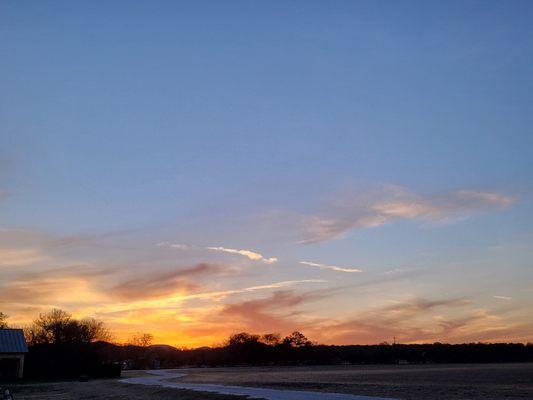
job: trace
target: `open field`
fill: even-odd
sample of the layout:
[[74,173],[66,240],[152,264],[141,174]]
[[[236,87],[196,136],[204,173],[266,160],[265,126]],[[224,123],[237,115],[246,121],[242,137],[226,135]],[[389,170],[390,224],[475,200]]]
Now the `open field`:
[[[243,399],[242,397],[222,395],[216,394],[149,386],[133,385],[122,383],[114,379],[107,380],[96,380],[88,382],[79,382],[75,381],[69,382],[35,383],[28,384],[16,385],[0,384],[0,388],[9,388],[12,392],[16,400],[148,400],[236,400]],[[123,377],[136,376],[140,375],[126,372]]]
[[298,390],[333,392],[404,399],[426,400],[481,399],[487,400],[516,399],[533,399],[533,364],[483,364],[437,365],[375,366],[343,366],[297,367],[237,368],[203,369],[192,369],[184,371],[189,374],[182,380],[189,382],[202,383],[211,383]]
[[[418,400],[444,400],[469,399],[474,400],[533,399],[533,364],[524,364],[430,365],[406,366],[339,366],[291,367],[222,368],[186,369],[176,371],[187,375],[183,378],[178,378],[180,382],[217,384],[325,392],[333,392],[350,394]],[[18,385],[0,385],[12,389],[16,400],[38,399],[43,400],[196,400],[234,400],[240,397],[159,387],[127,384],[112,380],[96,380],[87,383],[71,382],[38,383]],[[137,372],[125,372],[124,377],[143,376]]]
[[200,383],[193,383],[185,382],[181,379],[187,375],[178,369],[164,369],[162,370],[152,370],[146,371],[152,376],[136,377],[123,380],[123,382],[136,385],[143,385],[167,387],[178,389],[194,390],[197,391],[239,396],[245,396],[251,399],[276,400],[398,400],[389,398],[363,396],[359,395],[313,391],[292,390],[258,387],[228,385],[224,384]]

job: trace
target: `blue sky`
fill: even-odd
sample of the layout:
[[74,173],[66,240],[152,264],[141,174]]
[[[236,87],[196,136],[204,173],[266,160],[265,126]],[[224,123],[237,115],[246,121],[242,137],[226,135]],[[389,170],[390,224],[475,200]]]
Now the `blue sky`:
[[[202,345],[219,339],[212,333],[182,327],[183,303],[169,307],[152,326],[140,318],[113,314],[132,312],[107,293],[158,271],[162,279],[149,283],[165,294],[154,296],[163,304],[169,296],[248,288],[286,281],[289,285],[216,297],[212,304],[193,304],[206,313],[234,313],[235,329],[256,330],[250,308],[276,319],[279,331],[301,326],[322,341],[380,341],[375,329],[358,336],[347,320],[378,328],[388,321],[368,321],[373,312],[401,303],[402,314],[419,307],[410,327],[398,327],[397,335],[411,341],[443,338],[452,341],[533,338],[533,328],[519,322],[528,317],[533,280],[531,271],[533,146],[532,123],[533,6],[528,1],[394,2],[390,1],[278,2],[82,2],[4,1],[0,6],[0,219],[4,290],[32,289],[33,280],[46,277],[51,287],[42,295],[42,308],[55,306],[104,318],[122,337],[136,330],[150,329],[162,340]],[[64,282],[52,272],[60,266],[87,292],[85,304],[58,293]],[[24,300],[8,304],[0,298],[0,307],[21,325],[41,307]],[[271,263],[208,247],[250,251],[278,261]],[[159,333],[168,321],[176,321],[180,336]],[[362,273],[349,273],[301,263],[362,269]],[[312,331],[312,323],[332,329],[328,337]],[[218,268],[189,270],[200,263],[211,263]],[[469,320],[454,332],[441,327]]]

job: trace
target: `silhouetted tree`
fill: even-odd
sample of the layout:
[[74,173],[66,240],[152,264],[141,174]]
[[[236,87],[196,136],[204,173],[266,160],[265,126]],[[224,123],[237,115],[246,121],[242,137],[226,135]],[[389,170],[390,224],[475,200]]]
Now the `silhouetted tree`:
[[138,333],[129,339],[127,346],[130,348],[130,358],[133,362],[133,367],[137,369],[141,369],[148,368],[150,365],[149,348],[152,343],[153,339],[153,335],[149,333]]
[[85,343],[90,343],[98,341],[105,341],[110,340],[111,336],[109,332],[101,321],[98,321],[93,318],[87,318],[80,320],[73,319],[70,313],[57,309],[53,309],[52,311],[42,314],[34,321],[32,325],[25,329],[25,334],[28,345],[43,344]]
[[91,317],[81,319],[78,324],[80,331],[80,336],[83,342],[90,343],[99,341],[108,342],[112,340],[112,335],[108,329],[105,326],[104,322]]
[[227,346],[230,358],[232,363],[238,363],[255,364],[264,362],[266,353],[268,346],[260,341],[260,336],[258,335],[242,332],[230,336]]
[[6,321],[8,317],[7,315],[1,312],[0,313],[0,329],[9,327],[8,326],[7,321]]
[[151,345],[153,341],[153,335],[149,333],[138,333],[131,338],[128,343],[129,344],[133,346],[141,347],[145,348]]
[[292,347],[298,347],[311,346],[312,342],[303,334],[298,331],[294,331],[288,336],[283,339],[283,343],[291,346]]
[[76,377],[82,375],[87,375],[95,377],[114,376],[120,376],[120,366],[112,361],[104,352],[105,346],[99,346],[109,340],[111,335],[102,322],[92,318],[75,319],[68,312],[54,308],[51,312],[41,314],[25,331],[26,340],[29,345],[29,352],[25,365],[25,375],[32,377]]
[[228,346],[232,347],[233,346],[240,346],[254,344],[259,342],[260,336],[258,335],[253,335],[246,332],[242,332],[235,334],[231,335],[229,339],[228,340]]
[[279,333],[268,333],[261,336],[261,342],[266,344],[267,345],[271,346],[275,346],[281,343],[281,337]]

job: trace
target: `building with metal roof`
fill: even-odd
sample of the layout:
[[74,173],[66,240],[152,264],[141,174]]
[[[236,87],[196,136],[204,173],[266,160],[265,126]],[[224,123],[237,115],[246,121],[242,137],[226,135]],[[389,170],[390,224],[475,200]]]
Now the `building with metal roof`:
[[0,378],[23,377],[24,361],[25,355],[28,351],[24,336],[23,329],[0,329]]

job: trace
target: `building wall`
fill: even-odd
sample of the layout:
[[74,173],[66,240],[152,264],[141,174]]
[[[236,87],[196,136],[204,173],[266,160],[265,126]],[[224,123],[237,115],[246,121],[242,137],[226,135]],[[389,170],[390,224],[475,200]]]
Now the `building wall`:
[[24,354],[0,354],[0,377],[11,377],[22,378],[23,374],[24,364]]

